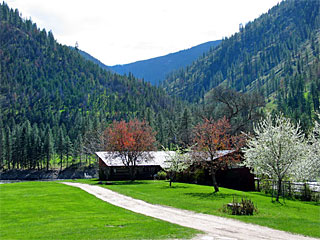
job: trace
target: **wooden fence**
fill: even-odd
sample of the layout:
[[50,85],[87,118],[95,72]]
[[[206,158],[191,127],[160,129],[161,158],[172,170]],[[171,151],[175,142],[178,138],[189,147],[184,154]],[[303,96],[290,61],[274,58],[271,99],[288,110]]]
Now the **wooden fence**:
[[[287,198],[297,198],[306,201],[320,201],[320,182],[299,182],[283,181],[282,184],[281,195],[284,199]],[[272,199],[277,195],[278,189],[277,181],[269,179],[263,179],[255,178],[255,190],[258,191],[262,191],[266,193],[271,195]]]

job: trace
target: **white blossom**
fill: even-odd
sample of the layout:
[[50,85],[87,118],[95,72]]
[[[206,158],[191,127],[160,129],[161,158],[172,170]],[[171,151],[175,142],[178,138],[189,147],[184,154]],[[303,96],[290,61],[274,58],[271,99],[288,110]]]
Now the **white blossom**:
[[[304,159],[296,164],[293,170],[293,179],[296,180],[302,181],[309,180],[317,180],[320,176],[320,125],[316,120],[314,126],[314,127],[308,139],[308,143],[307,147],[308,153]],[[318,117],[320,118],[320,116],[318,113]]]
[[309,157],[310,151],[305,136],[300,129],[299,124],[295,125],[288,119],[282,115],[276,116],[274,120],[272,118],[270,114],[268,114],[265,120],[261,121],[254,129],[255,136],[249,138],[247,145],[243,150],[245,159],[243,164],[248,167],[253,169],[253,172],[257,175],[263,175],[281,182],[286,177],[292,177],[299,170],[298,163],[303,162]]
[[174,154],[167,154],[166,158],[167,166],[165,169],[166,171],[171,172],[178,173],[183,171],[189,167],[191,162],[190,157],[191,156],[187,153],[185,153],[180,149],[178,148],[175,152]]
[[182,172],[190,166],[191,164],[190,154],[188,153],[184,153],[178,146],[178,149],[172,154],[171,155],[169,151],[167,151],[168,153],[166,157],[166,165],[168,165],[164,168],[168,175],[170,180],[170,187],[173,180],[174,181],[176,174]]

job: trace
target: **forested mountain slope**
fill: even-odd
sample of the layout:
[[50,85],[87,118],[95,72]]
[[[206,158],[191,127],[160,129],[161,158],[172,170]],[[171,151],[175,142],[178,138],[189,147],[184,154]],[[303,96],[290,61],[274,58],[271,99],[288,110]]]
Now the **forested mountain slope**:
[[4,162],[10,167],[39,167],[44,159],[54,152],[64,155],[80,154],[85,133],[95,128],[102,122],[109,122],[115,119],[129,119],[135,117],[142,119],[158,113],[166,119],[174,116],[177,108],[181,107],[174,99],[170,97],[162,90],[152,86],[148,83],[138,80],[131,75],[127,77],[118,75],[102,69],[97,65],[84,59],[77,50],[59,44],[54,38],[53,34],[37,28],[36,24],[29,20],[21,19],[18,10],[11,10],[5,3],[0,5],[0,161],[0,169]]
[[109,67],[104,64],[99,60],[94,57],[88,53],[79,49],[77,49],[81,56],[82,55],[85,59],[89,60],[98,65],[103,69],[110,71],[111,71],[110,67]]
[[116,72],[120,74],[127,74],[131,72],[133,75],[139,78],[143,78],[145,81],[150,82],[154,85],[158,85],[160,83],[165,79],[167,74],[175,70],[185,67],[190,64],[212,48],[216,47],[221,41],[220,39],[216,41],[212,41],[201,44],[188,49],[173,53],[167,55],[145,60],[139,61],[132,63],[121,65],[110,66],[109,68]]
[[280,3],[254,21],[249,23],[237,33],[229,38],[223,39],[222,43],[217,47],[184,69],[171,73],[162,85],[171,95],[177,95],[191,102],[199,102],[212,89],[220,85],[240,91],[257,91],[273,102],[276,98],[278,107],[294,118],[306,113],[306,118],[310,118],[310,113],[315,110],[319,110],[320,74],[320,1],[316,0],[303,1],[299,0],[288,0]]

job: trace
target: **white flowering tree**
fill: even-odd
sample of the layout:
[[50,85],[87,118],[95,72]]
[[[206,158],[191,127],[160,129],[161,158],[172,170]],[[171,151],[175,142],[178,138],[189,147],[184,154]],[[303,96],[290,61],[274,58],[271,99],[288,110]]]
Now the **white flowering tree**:
[[[313,159],[314,157],[313,171],[314,175],[313,178],[320,178],[320,122],[315,121],[315,125],[313,131],[313,135],[312,133],[311,138],[312,148],[311,148]],[[319,120],[320,118],[320,114],[317,114],[318,118]]]
[[254,127],[254,136],[249,138],[247,145],[243,150],[245,159],[243,163],[246,166],[253,169],[254,174],[268,176],[268,177],[278,182],[276,201],[279,201],[279,197],[281,193],[282,182],[285,177],[289,177],[293,175],[298,171],[300,162],[305,162],[306,159],[309,159],[310,149],[305,138],[305,136],[300,129],[301,126],[293,124],[290,120],[282,115],[277,116],[273,119],[269,113],[265,120],[263,120]]
[[[294,166],[292,170],[292,179],[298,181],[307,181],[314,180],[320,177],[320,126],[319,122],[315,121],[313,131],[309,134],[309,138],[307,139],[308,143],[306,147],[305,151],[308,151],[305,158],[302,159],[302,161],[298,161]],[[318,118],[320,118],[320,116],[318,113]]]
[[170,182],[170,187],[172,186],[172,182],[175,180],[176,176],[176,174],[182,172],[189,167],[191,163],[190,156],[189,154],[183,151],[178,147],[176,151],[175,152],[171,152],[167,151],[168,153],[166,157],[166,161],[167,165],[165,168],[166,173],[167,172]]

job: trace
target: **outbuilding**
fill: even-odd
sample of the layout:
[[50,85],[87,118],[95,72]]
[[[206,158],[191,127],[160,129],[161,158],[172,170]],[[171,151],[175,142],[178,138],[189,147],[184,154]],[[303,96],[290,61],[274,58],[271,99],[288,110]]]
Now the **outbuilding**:
[[[99,159],[99,180],[126,180],[130,179],[130,173],[128,167],[126,167],[120,157],[115,157],[114,153],[108,152],[95,152]],[[154,151],[150,152],[151,158],[149,159],[137,159],[136,166],[136,172],[135,179],[153,179],[155,175],[158,172],[163,169],[169,164],[167,159],[170,154],[176,154],[172,151]]]

